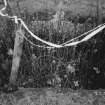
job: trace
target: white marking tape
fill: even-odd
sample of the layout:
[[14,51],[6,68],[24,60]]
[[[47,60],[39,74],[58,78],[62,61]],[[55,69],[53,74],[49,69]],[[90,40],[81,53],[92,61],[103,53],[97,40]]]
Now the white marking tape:
[[64,47],[62,45],[58,45],[50,42],[48,42],[40,38],[31,32],[28,28],[24,22],[21,18],[17,19],[20,20],[22,25],[23,25],[26,30],[31,34],[31,36],[40,41],[41,41],[41,42],[53,47],[59,48]]
[[3,14],[3,11],[6,9],[7,5],[7,1],[5,0],[4,1],[5,6],[0,10],[0,15],[3,16],[13,19],[14,19],[16,24],[18,24],[18,20],[20,20],[22,25],[23,25],[26,30],[31,34],[31,36],[45,44],[46,44],[53,47],[59,48],[63,47],[63,46],[52,43],[44,40],[33,34],[28,28],[24,22],[21,18],[17,18],[17,16],[10,16],[7,14]]
[[85,36],[85,35],[90,33],[96,30],[104,25],[105,24],[102,24],[98,26],[89,31],[82,34],[68,41],[62,44],[65,45],[75,40],[76,40],[81,37]]
[[102,26],[96,30],[92,32],[88,35],[84,37],[81,41],[78,41],[66,44],[65,46],[73,46],[81,43],[88,40],[94,36],[105,28],[105,25]]
[[[7,2],[8,1],[4,0],[4,5],[5,5],[0,11],[0,15],[3,16],[7,17],[11,19],[14,19],[16,24],[18,24],[19,19],[20,21],[22,26],[29,32],[32,37],[40,41],[45,44],[49,45],[51,47],[40,46],[41,45],[35,45],[39,47],[39,46],[41,47],[50,48],[60,48],[68,46],[73,46],[88,40],[94,36],[105,28],[105,24],[102,24],[93,29],[89,31],[84,33],[85,34],[81,34],[81,35],[70,40],[64,43],[59,45],[57,44],[52,43],[44,40],[40,38],[30,31],[26,24],[25,23],[21,18],[17,18],[17,16],[10,16],[7,14],[3,14],[3,12],[6,8],[7,6]],[[79,38],[83,36],[85,36],[83,39],[82,40],[73,42],[73,41],[78,39]],[[28,40],[31,44],[32,44],[32,42]],[[85,37],[86,33],[87,34],[89,35],[86,36]],[[28,39],[25,37],[24,35],[25,39]],[[89,33],[91,34],[89,34],[87,33]]]

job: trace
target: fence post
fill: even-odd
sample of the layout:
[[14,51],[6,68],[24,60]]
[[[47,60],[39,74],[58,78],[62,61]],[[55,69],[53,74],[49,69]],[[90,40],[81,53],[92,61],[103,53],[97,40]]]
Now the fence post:
[[101,24],[102,22],[102,17],[103,19],[102,12],[102,4],[101,0],[97,0],[97,25]]
[[12,67],[10,77],[9,83],[13,85],[16,85],[17,76],[20,62],[22,53],[22,50],[24,38],[23,39],[24,31],[23,30],[17,29],[16,32],[15,41],[14,46],[14,50],[12,63]]

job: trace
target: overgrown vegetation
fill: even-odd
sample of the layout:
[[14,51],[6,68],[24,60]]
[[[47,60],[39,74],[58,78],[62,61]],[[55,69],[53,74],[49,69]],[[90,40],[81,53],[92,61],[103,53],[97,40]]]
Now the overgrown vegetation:
[[[105,88],[104,82],[105,78],[104,64],[105,60],[104,58],[105,56],[105,52],[104,48],[105,42],[104,31],[103,31],[88,41],[72,47],[67,47],[59,49],[53,49],[39,48],[36,46],[31,45],[26,39],[24,42],[23,49],[23,53],[17,79],[18,86],[23,87],[33,87],[38,88],[45,87],[49,87],[68,88],[77,89],[81,88],[90,89]],[[94,17],[89,16],[87,17],[78,16],[72,17],[73,16],[66,17],[66,14],[62,17],[55,21],[50,21],[54,18],[47,14],[50,12],[37,12],[31,15],[26,11],[24,14],[21,14],[22,18],[24,19],[31,31],[41,38],[48,41],[59,44],[65,42],[70,39],[80,35],[81,34],[97,26],[97,21],[95,21]],[[6,84],[8,84],[8,80],[10,75],[12,58],[12,54],[11,54],[13,49],[15,32],[15,27],[14,23],[10,20],[1,18],[1,22],[2,20],[4,21],[0,28],[1,32],[0,43],[0,62],[1,60],[0,66],[1,70],[0,77],[0,85],[3,86]],[[30,35],[26,32],[25,34],[29,40],[30,40],[35,44],[39,45],[38,44],[42,45],[43,44],[34,39],[30,37]]]

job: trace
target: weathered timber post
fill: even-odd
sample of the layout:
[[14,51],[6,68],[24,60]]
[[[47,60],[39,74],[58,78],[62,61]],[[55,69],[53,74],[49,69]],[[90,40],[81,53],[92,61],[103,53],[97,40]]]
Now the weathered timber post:
[[[73,34],[72,38],[76,37],[78,33],[77,34],[77,29],[78,21],[80,17],[79,14],[75,17],[74,22],[74,36]],[[77,45],[73,46],[73,48],[72,59],[75,60],[75,56],[76,50]]]
[[101,24],[102,22],[102,17],[103,19],[102,12],[102,1],[101,0],[97,0],[97,25]]
[[20,29],[17,29],[16,32],[15,40],[14,49],[13,57],[12,66],[10,77],[10,82],[9,80],[10,84],[15,85],[16,85],[17,76],[20,62],[22,53],[23,41],[24,41],[23,34],[24,36],[24,31]]

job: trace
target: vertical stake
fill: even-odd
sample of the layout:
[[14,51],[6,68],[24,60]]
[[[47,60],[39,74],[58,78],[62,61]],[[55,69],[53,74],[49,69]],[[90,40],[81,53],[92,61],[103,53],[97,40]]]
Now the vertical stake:
[[14,50],[12,63],[12,67],[10,77],[10,82],[9,80],[10,84],[15,85],[16,85],[17,76],[19,68],[20,60],[21,60],[22,50],[24,38],[23,37],[24,33],[23,30],[19,29],[17,29],[16,32],[15,41],[14,46]]
[[97,25],[101,24],[102,22],[102,17],[103,19],[102,12],[102,4],[101,0],[97,0]]

